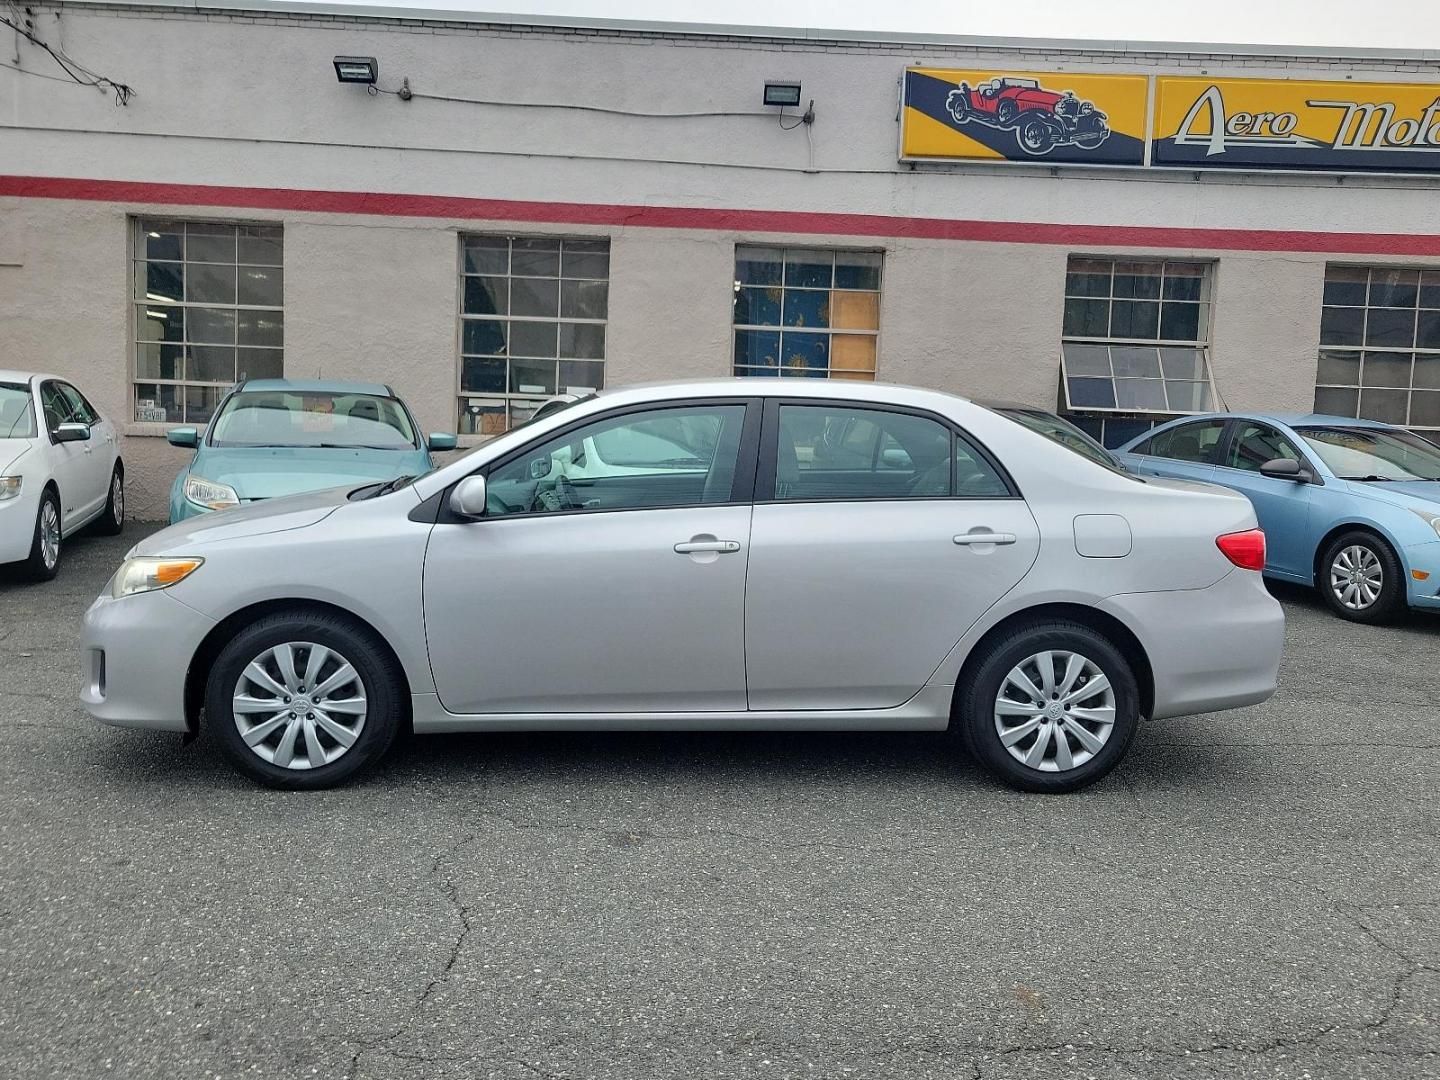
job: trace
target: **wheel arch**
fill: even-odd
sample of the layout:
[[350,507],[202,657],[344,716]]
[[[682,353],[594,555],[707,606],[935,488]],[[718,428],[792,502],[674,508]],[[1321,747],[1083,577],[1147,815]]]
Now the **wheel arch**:
[[260,601],[238,609],[216,623],[204,637],[190,660],[185,679],[184,704],[187,728],[191,736],[197,733],[209,675],[222,649],[239,631],[262,617],[287,612],[306,614],[320,612],[340,617],[354,623],[370,635],[389,657],[400,680],[400,695],[405,711],[402,721],[407,726],[410,722],[410,684],[404,665],[386,638],[370,621],[339,605],[311,599],[280,598]]
[[1361,520],[1349,520],[1333,526],[1327,530],[1317,543],[1312,559],[1311,569],[1313,586],[1319,588],[1323,582],[1322,569],[1323,556],[1331,544],[1340,536],[1348,532],[1364,532],[1373,535],[1387,546],[1395,557],[1403,570],[1408,570],[1402,547],[1384,528],[1373,522]]
[[1099,609],[1078,603],[1053,602],[1025,608],[1007,615],[992,626],[971,646],[956,679],[951,706],[952,718],[965,689],[972,678],[987,645],[1019,624],[1050,620],[1061,620],[1081,624],[1103,635],[1120,651],[1132,668],[1140,694],[1140,715],[1147,718],[1154,708],[1155,690],[1153,669],[1147,653],[1139,639],[1125,623],[1116,617]]

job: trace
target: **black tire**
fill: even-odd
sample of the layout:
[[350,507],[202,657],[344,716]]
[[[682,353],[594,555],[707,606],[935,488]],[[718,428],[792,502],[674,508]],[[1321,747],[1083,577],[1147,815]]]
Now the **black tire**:
[[[33,581],[50,581],[57,575],[63,552],[63,542],[60,535],[61,507],[59,497],[53,489],[46,489],[43,494],[36,516],[29,556],[20,565],[20,574]],[[47,558],[43,537],[47,507],[51,508],[55,533],[54,561]]]
[[[1322,553],[1317,569],[1316,586],[1324,600],[1334,613],[1350,621],[1371,624],[1383,623],[1395,619],[1406,609],[1407,603],[1403,569],[1398,558],[1388,543],[1376,534],[1364,529],[1356,529],[1337,536]],[[1382,575],[1378,594],[1373,601],[1359,608],[1347,606],[1343,593],[1343,586],[1338,590],[1332,579],[1332,570],[1343,569],[1336,565],[1342,554],[1357,550],[1370,552]],[[1349,558],[1352,564],[1357,561],[1353,555]],[[1358,594],[1358,599],[1363,601],[1363,594]]]
[[[312,614],[297,610],[264,616],[235,635],[219,654],[209,673],[206,690],[206,722],[212,727],[224,753],[239,771],[264,786],[294,790],[313,790],[334,787],[376,764],[390,748],[406,714],[405,682],[396,660],[371,632],[346,617],[328,613]],[[272,648],[291,643],[315,643],[343,657],[357,672],[366,701],[366,714],[353,744],[328,764],[307,768],[286,768],[265,759],[247,744],[236,722],[232,698],[246,666]],[[282,742],[287,720],[276,731],[276,739]],[[297,735],[294,745],[303,746],[303,736]]]
[[969,90],[962,84],[958,90],[953,92],[947,97],[946,108],[953,121],[957,124],[963,124],[969,121],[969,109],[967,99]]
[[[976,760],[1008,786],[1029,792],[1061,793],[1079,790],[1099,780],[1120,762],[1132,742],[1139,725],[1139,692],[1132,668],[1122,653],[1104,635],[1078,622],[1048,621],[1018,624],[982,647],[959,694],[950,726]],[[1018,761],[1002,742],[996,720],[997,700],[1012,670],[1038,654],[1051,650],[1072,653],[1091,663],[1108,681],[1115,715],[1107,737],[1088,759],[1064,771],[1047,771]],[[1053,728],[1040,757],[1054,756],[1054,737],[1079,721],[1061,709],[1062,720]],[[1061,735],[1072,758],[1088,753],[1075,735]],[[1025,738],[1016,744],[1022,752],[1035,746],[1042,736],[1037,729],[1034,739]],[[1097,728],[1085,727],[1092,739]],[[1081,705],[1093,699],[1077,698]]]
[[1014,122],[1018,114],[1018,107],[1014,101],[1006,99],[998,104],[996,110],[996,119],[999,124],[1007,126]]
[[118,535],[123,531],[125,507],[124,492],[124,472],[118,461],[113,471],[105,511],[95,525],[95,533],[102,535]]
[[1023,152],[1032,156],[1043,156],[1049,153],[1055,144],[1054,132],[1042,120],[1032,114],[1029,118],[1022,120],[1016,130],[1017,143]]

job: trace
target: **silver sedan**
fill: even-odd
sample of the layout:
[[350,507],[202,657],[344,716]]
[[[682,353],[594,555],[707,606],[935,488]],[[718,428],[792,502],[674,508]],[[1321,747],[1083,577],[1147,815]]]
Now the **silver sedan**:
[[630,387],[580,399],[418,478],[274,500],[181,523],[138,544],[86,615],[84,707],[99,721],[192,733],[203,720],[238,768],[264,785],[327,788],[376,763],[399,731],[604,730],[947,730],[1001,780],[1031,791],[1069,791],[1098,780],[1122,759],[1141,721],[1257,704],[1275,692],[1284,618],[1261,582],[1265,543],[1247,499],[1214,486],[1126,475],[985,407],[934,391],[839,382],[749,379]]

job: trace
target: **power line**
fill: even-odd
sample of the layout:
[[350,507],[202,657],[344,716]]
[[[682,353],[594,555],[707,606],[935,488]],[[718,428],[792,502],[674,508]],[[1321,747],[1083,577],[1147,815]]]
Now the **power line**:
[[[49,54],[72,81],[83,86],[93,86],[114,91],[116,106],[124,106],[135,93],[132,87],[98,74],[68,56],[63,50],[53,47],[33,33],[4,15],[0,15],[0,24],[10,28]],[[26,71],[26,74],[39,74]]]

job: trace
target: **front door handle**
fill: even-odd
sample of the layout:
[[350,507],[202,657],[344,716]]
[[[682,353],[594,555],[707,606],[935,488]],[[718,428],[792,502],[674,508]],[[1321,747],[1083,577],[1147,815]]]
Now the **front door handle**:
[[1011,545],[1017,543],[1017,535],[1010,533],[999,533],[987,531],[978,531],[953,536],[953,542],[958,545]]
[[716,553],[721,554],[736,553],[740,551],[741,545],[738,541],[728,540],[711,540],[699,541],[694,540],[687,542],[674,544],[674,552],[681,554],[704,553]]

